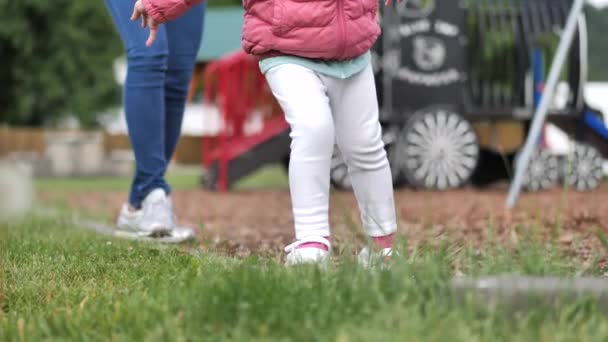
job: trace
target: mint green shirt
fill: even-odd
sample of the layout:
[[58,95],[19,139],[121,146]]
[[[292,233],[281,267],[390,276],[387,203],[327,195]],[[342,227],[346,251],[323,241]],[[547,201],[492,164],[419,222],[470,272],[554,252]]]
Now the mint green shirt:
[[364,70],[371,63],[371,55],[369,51],[368,52],[356,58],[344,61],[334,61],[330,62],[310,59],[292,56],[281,56],[266,58],[260,61],[259,64],[261,71],[264,74],[272,68],[284,64],[297,64],[324,75],[340,79],[346,79]]

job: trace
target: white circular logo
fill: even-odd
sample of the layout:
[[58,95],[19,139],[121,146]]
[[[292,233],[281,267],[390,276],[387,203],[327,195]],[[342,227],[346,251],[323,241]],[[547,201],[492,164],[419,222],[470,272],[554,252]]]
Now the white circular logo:
[[434,71],[442,67],[445,63],[447,52],[444,42],[440,38],[419,36],[413,39],[413,60],[419,69],[425,71]]
[[396,7],[397,11],[402,17],[409,18],[420,18],[427,17],[435,8],[435,0],[405,0],[398,3]]

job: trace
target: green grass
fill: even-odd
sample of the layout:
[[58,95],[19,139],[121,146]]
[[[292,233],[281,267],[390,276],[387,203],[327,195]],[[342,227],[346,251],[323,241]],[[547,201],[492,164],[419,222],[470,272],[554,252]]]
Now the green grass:
[[61,217],[32,216],[25,221],[0,226],[0,276],[0,341],[26,340],[125,341],[373,341],[538,341],[607,340],[608,322],[589,302],[576,303],[553,310],[539,306],[512,316],[502,311],[491,311],[457,303],[451,296],[447,285],[456,263],[461,271],[469,275],[509,273],[570,276],[579,274],[598,275],[595,268],[581,269],[579,261],[562,253],[558,247],[525,237],[516,249],[506,249],[491,243],[482,251],[449,245],[421,247],[398,258],[396,266],[387,271],[368,271],[358,268],[345,256],[339,256],[337,264],[325,271],[312,267],[289,269],[281,266],[276,257],[252,257],[244,260],[227,257],[214,253],[202,254],[186,248],[168,247],[110,239],[75,228],[71,222]]
[[[54,178],[42,178],[36,180],[36,186],[37,190],[48,191],[60,191],[64,192],[88,190],[93,191],[127,191],[130,185],[130,178],[126,177],[85,177],[79,178],[73,177],[60,179]],[[258,189],[283,188],[287,187],[287,175],[282,165],[271,165],[263,168],[235,184],[235,189],[239,190]],[[171,185],[174,190],[184,190],[201,189],[201,169],[197,167],[180,167],[167,173],[167,182]]]

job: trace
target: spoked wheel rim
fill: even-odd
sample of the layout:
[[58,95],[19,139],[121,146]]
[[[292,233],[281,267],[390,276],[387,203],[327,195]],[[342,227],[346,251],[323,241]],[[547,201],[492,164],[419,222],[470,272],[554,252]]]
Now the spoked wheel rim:
[[603,159],[599,151],[592,146],[585,144],[577,143],[572,154],[565,164],[566,172],[566,181],[568,185],[573,187],[580,191],[589,191],[597,188],[600,184],[603,177]]
[[386,153],[387,151],[387,158],[389,162],[391,171],[392,182],[394,187],[399,187],[404,185],[407,181],[403,175],[404,153],[400,149],[404,147],[399,143],[394,143],[387,146]]
[[[533,150],[527,169],[524,174],[522,185],[526,190],[531,192],[547,190],[555,186],[559,180],[559,161],[557,157],[546,150],[542,150],[537,148]],[[520,155],[518,153],[515,163],[517,163]]]
[[333,186],[338,189],[343,190],[352,190],[352,185],[347,166],[339,149],[335,148],[332,157],[330,173],[330,179]]
[[404,173],[410,184],[419,187],[442,190],[459,187],[465,184],[471,177],[477,165],[479,157],[479,147],[476,135],[471,125],[458,114],[442,109],[417,114],[413,117],[400,136],[401,141],[400,145],[405,146],[402,166]]

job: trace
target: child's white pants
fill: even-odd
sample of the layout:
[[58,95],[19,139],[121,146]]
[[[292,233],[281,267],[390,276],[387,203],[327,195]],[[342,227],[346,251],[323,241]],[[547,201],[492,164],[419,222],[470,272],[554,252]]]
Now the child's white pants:
[[328,214],[329,208],[330,166],[334,143],[338,144],[347,165],[361,214],[364,229],[372,237],[388,235],[396,231],[396,220],[391,172],[382,141],[373,71],[370,65],[363,71],[347,79],[332,78],[295,64],[284,64],[271,68],[265,75],[272,91],[281,106],[290,125],[292,138],[289,171],[289,181],[297,240],[310,236],[330,236]]

